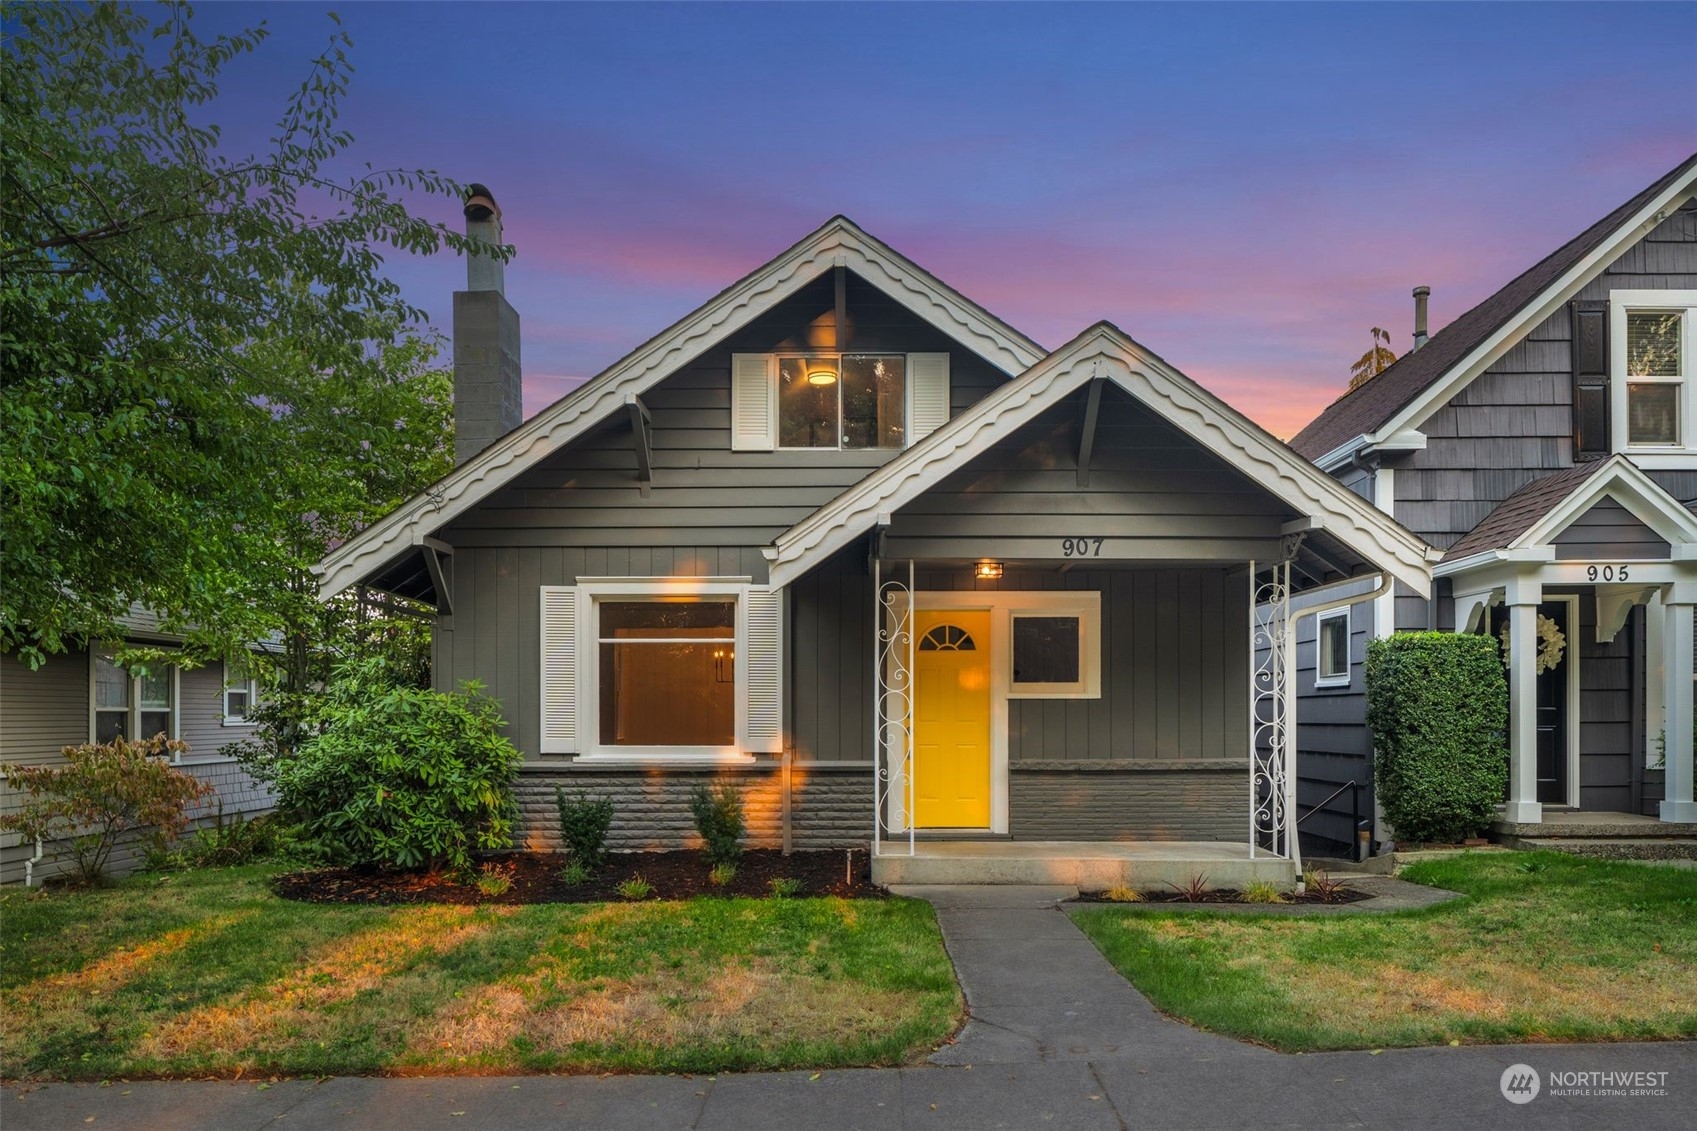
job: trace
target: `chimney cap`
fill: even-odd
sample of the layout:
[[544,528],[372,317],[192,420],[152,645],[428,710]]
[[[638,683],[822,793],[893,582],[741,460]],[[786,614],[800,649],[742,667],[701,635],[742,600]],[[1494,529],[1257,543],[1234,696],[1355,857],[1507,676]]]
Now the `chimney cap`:
[[1426,285],[1420,285],[1413,289],[1413,296],[1417,298],[1430,296],[1431,288]]
[[501,212],[490,190],[481,183],[473,182],[467,188],[467,197],[464,207],[464,213],[467,218],[473,220],[485,220],[492,216],[499,217]]

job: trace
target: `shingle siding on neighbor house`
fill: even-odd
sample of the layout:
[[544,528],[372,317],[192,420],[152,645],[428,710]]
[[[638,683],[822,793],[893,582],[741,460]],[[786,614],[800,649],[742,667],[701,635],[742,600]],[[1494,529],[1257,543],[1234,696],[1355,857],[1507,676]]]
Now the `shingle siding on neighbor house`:
[[[1394,480],[1394,517],[1439,548],[1448,550],[1504,501],[1534,480],[1575,466],[1572,435],[1572,315],[1566,303],[1530,330],[1481,375],[1415,427],[1427,436],[1425,449],[1384,457]],[[1643,719],[1633,714],[1634,689],[1644,686],[1644,610],[1635,610],[1628,624],[1609,645],[1595,642],[1595,602],[1581,600],[1581,802],[1586,808],[1630,809],[1635,789],[1650,813],[1660,796],[1660,772],[1642,769]],[[1366,780],[1372,753],[1362,692],[1312,688],[1312,622],[1304,622],[1299,721],[1300,773],[1311,780],[1298,789],[1302,805],[1309,805],[1346,780]],[[1617,258],[1574,297],[1578,302],[1606,301],[1611,290],[1697,289],[1697,207],[1688,204],[1668,217]],[[1608,499],[1556,539],[1558,557],[1666,557],[1667,544]],[[1453,629],[1453,612],[1442,596],[1437,609],[1399,585],[1394,614],[1395,630]],[[1672,495],[1697,511],[1697,469],[1647,472]],[[1344,844],[1347,819],[1319,815],[1303,825],[1305,834]],[[1347,465],[1333,474],[1370,498],[1373,490],[1362,470]],[[1363,638],[1371,613],[1358,605],[1351,638]],[[1348,439],[1310,427],[1310,444]]]
[[[87,743],[90,729],[90,661],[86,651],[51,655],[40,669],[32,671],[10,654],[0,655],[0,763],[62,763],[62,747]],[[179,673],[178,736],[191,746],[177,768],[212,784],[217,791],[191,810],[191,816],[199,825],[214,820],[220,811],[228,818],[270,811],[274,803],[269,791],[257,784],[233,758],[220,754],[220,748],[253,735],[252,726],[223,724],[224,665],[216,662]],[[22,881],[25,861],[34,854],[34,843],[22,844],[14,833],[0,834],[0,884]],[[144,858],[146,833],[127,835],[114,853],[108,869],[116,875],[132,869]],[[38,879],[66,872],[70,866],[62,845],[48,844],[34,874]],[[21,804],[24,796],[8,784],[0,784],[0,812],[14,812]]]

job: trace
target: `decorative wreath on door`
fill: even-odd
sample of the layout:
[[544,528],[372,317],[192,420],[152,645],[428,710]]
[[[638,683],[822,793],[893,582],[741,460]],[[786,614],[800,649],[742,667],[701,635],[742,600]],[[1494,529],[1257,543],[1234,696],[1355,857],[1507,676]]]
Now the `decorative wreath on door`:
[[[1541,675],[1557,667],[1563,658],[1566,642],[1565,636],[1556,622],[1552,618],[1539,614],[1537,618],[1538,651],[1536,659],[1536,673]],[[1511,665],[1510,625],[1505,621],[1499,632],[1504,667],[1508,669]]]

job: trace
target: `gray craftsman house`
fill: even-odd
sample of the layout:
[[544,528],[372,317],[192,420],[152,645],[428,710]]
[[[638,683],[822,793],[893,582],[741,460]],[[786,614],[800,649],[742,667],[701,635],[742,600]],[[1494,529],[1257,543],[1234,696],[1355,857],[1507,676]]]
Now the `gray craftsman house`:
[[[1367,636],[1412,629],[1494,633],[1506,641],[1511,695],[1511,779],[1501,832],[1510,836],[1562,835],[1587,824],[1637,836],[1697,831],[1693,792],[1693,606],[1697,595],[1697,158],[1693,156],[1426,341],[1423,287],[1416,290],[1415,350],[1329,406],[1290,446],[1443,552],[1431,600],[1403,586],[1371,602],[1332,610],[1303,626],[1300,668],[1300,797],[1311,807],[1348,782],[1369,785],[1371,740],[1364,723],[1363,653]],[[1314,848],[1354,843],[1346,794],[1302,825]],[[1645,816],[1686,829],[1650,828]]]
[[[521,841],[540,848],[557,843],[554,789],[614,799],[618,848],[674,847],[692,836],[686,805],[693,784],[722,777],[742,785],[755,844],[871,847],[880,880],[1060,878],[1086,882],[1294,880],[1295,623],[1396,583],[1423,598],[1430,592],[1430,547],[1369,501],[1314,466],[1115,327],[1099,322],[1050,352],[845,219],[837,217],[525,423],[519,423],[519,318],[504,296],[499,262],[475,259],[454,305],[459,467],[331,555],[319,567],[325,594],[363,586],[425,601],[436,607],[435,680],[444,690],[476,678],[502,703],[510,737],[523,752]],[[499,239],[500,213],[485,190],[467,204],[470,230]]]

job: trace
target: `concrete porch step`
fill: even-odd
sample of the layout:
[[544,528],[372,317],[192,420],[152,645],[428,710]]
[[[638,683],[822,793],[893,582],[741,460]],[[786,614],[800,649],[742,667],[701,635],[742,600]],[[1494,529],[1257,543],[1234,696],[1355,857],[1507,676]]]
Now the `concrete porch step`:
[[884,885],[1059,885],[1098,892],[1120,884],[1144,890],[1165,890],[1167,885],[1186,886],[1194,877],[1203,876],[1207,888],[1240,888],[1255,879],[1288,888],[1297,880],[1291,860],[1259,854],[1251,860],[1247,845],[1227,842],[1165,842],[919,841],[912,856],[892,854],[905,849],[905,844],[887,845],[885,853],[871,858],[872,881]]
[[1697,837],[1664,836],[1660,837],[1600,837],[1573,838],[1559,837],[1503,837],[1504,846],[1526,850],[1553,850],[1591,858],[1625,860],[1697,860]]
[[1545,813],[1540,823],[1494,822],[1491,828],[1494,838],[1507,845],[1511,839],[1550,839],[1573,840],[1598,839],[1697,839],[1697,824],[1669,822],[1638,814],[1561,810]]

